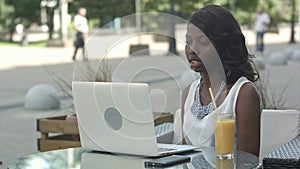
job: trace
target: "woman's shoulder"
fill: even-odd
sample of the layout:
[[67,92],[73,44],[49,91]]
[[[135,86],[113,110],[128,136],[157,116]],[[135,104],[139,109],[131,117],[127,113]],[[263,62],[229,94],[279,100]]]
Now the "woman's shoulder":
[[245,96],[249,95],[247,94],[258,95],[258,93],[255,86],[253,82],[249,80],[245,77],[240,77],[242,78],[239,78],[237,82],[234,85],[240,88],[239,93],[239,95],[247,95]]
[[238,97],[240,102],[244,103],[259,104],[260,104],[260,96],[254,84],[255,83],[249,82],[251,83],[244,83],[241,87],[239,92],[239,96]]
[[240,92],[242,94],[248,94],[246,93],[251,94],[258,94],[257,90],[254,84],[254,82],[253,84],[250,80],[248,83],[244,83],[241,87]]

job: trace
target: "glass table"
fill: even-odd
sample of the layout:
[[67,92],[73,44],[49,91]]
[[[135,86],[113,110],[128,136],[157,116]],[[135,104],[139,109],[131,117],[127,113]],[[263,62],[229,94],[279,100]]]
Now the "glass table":
[[[149,161],[151,158],[140,157],[128,155],[124,155],[101,152],[90,151],[80,148],[73,148],[71,149],[55,150],[51,151],[32,154],[15,160],[8,164],[6,168],[12,169],[15,168],[37,168],[41,169],[46,168],[56,169],[54,168],[65,169],[77,168],[80,169],[97,169],[101,168],[108,169],[145,169],[145,161]],[[239,169],[256,168],[259,163],[259,158],[249,153],[238,151],[235,152],[235,158],[231,160],[220,160],[216,158],[215,151],[215,147],[203,147],[191,152],[181,153],[179,155],[192,157],[191,158],[190,162],[178,164],[173,166],[165,167],[171,169],[200,169],[198,168],[213,169],[215,168],[220,169]]]

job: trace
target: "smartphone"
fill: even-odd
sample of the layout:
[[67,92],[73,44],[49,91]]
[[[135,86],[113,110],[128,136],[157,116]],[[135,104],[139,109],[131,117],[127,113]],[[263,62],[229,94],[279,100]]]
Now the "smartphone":
[[190,161],[190,157],[188,156],[172,155],[171,156],[167,156],[159,158],[154,159],[147,161],[145,161],[145,166],[146,168],[153,167],[162,167],[171,166],[177,164],[188,162]]

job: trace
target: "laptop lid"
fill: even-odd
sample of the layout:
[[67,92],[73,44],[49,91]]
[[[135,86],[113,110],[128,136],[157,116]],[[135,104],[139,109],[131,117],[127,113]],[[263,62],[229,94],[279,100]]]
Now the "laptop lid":
[[155,134],[152,109],[149,92],[149,86],[145,83],[119,83],[97,82],[73,82],[72,85],[73,100],[77,116],[81,142],[82,147],[100,151],[148,156],[156,156],[158,153],[157,144]]

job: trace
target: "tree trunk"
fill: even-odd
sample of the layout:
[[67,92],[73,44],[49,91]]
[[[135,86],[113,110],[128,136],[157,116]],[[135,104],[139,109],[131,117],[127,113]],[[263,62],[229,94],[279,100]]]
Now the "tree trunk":
[[53,38],[54,28],[54,24],[53,20],[54,18],[54,14],[55,8],[47,8],[47,12],[48,16],[47,24],[49,29],[49,40],[52,40]]

